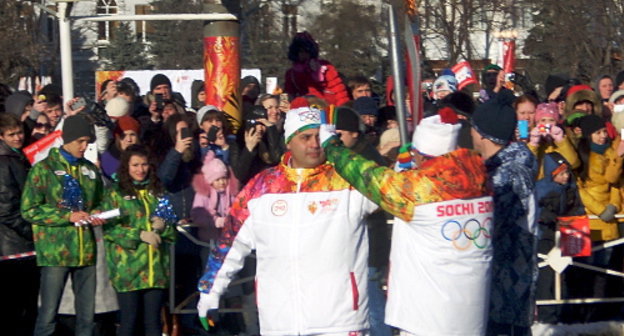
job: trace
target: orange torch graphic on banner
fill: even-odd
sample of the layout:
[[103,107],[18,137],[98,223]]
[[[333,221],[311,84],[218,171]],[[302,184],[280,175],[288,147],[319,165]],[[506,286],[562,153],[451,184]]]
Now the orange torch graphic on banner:
[[226,113],[225,114],[235,131],[241,127],[241,119],[240,102],[238,89],[240,78],[240,64],[238,55],[239,43],[239,37],[219,36],[204,37],[204,60],[206,104],[215,106]]

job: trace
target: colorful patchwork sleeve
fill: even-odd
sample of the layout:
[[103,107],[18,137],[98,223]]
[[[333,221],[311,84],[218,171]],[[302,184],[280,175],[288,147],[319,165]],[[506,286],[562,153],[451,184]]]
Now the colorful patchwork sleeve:
[[253,241],[250,226],[250,222],[249,211],[247,207],[247,202],[250,198],[252,186],[257,179],[253,178],[236,198],[225,221],[225,225],[221,235],[215,247],[209,257],[205,268],[205,272],[199,281],[198,286],[199,291],[206,293],[216,293],[220,295],[224,292],[233,276],[243,267],[245,258],[251,251],[253,247]]
[[[386,167],[377,165],[374,161],[370,161],[341,145],[334,143],[328,145],[325,149],[328,160],[333,163],[337,172],[355,188],[386,211],[391,214],[407,221],[411,220],[415,205],[432,202],[427,197],[433,196],[426,192],[436,189],[427,177],[420,175],[416,169],[400,173]],[[424,191],[419,194],[419,190]]]
[[[47,179],[51,173],[42,168],[42,165],[38,164],[33,167],[29,172],[22,195],[21,202],[21,209],[22,217],[28,221],[37,225],[58,226],[66,226],[73,225],[69,220],[72,211],[60,207],[46,199],[46,195],[51,194],[47,189],[51,187],[46,183]],[[62,195],[62,191],[56,194]]]

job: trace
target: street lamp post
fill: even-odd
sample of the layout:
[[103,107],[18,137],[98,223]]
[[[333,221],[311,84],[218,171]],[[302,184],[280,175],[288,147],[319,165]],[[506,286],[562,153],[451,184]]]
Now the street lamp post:
[[58,11],[60,42],[61,70],[63,97],[64,101],[68,101],[74,97],[73,72],[71,37],[71,24],[69,16],[73,3],[81,0],[54,0],[58,6]]
[[83,0],[51,0],[57,4],[57,13],[40,4],[36,4],[40,9],[56,17],[59,21],[59,35],[61,63],[61,71],[63,96],[65,101],[72,99],[74,96],[73,73],[73,66],[71,40],[71,20],[78,21],[88,21],[92,22],[103,21],[133,21],[137,20],[142,21],[179,20],[198,20],[221,21],[238,21],[237,17],[227,12],[213,13],[187,14],[163,14],[141,15],[106,15],[92,16],[70,17],[71,8],[74,3]]

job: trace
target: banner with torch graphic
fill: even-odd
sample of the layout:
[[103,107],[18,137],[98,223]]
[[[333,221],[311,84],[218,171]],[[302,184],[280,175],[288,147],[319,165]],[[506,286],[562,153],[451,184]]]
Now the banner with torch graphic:
[[204,38],[204,60],[206,104],[215,106],[220,110],[224,112],[234,131],[238,130],[242,124],[242,120],[240,104],[240,94],[238,89],[240,78],[239,43],[239,38],[232,36],[208,36]]

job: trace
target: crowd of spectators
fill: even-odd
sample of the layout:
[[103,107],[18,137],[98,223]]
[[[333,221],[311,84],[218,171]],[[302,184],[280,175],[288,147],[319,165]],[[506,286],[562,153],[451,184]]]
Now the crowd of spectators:
[[[173,246],[176,266],[175,289],[178,298],[194,294],[209,251],[174,233],[174,225],[190,226],[195,229],[199,240],[209,243],[218,238],[236,193],[262,170],[280,163],[286,150],[283,119],[292,105],[305,104],[324,110],[334,109],[337,135],[345,146],[382,166],[394,167],[401,144],[394,106],[375,93],[368,78],[357,76],[344,81],[333,64],[319,58],[318,45],[307,32],[295,35],[287,56],[294,63],[284,77],[284,92],[261,94],[261,85],[256,78],[242,78],[243,118],[240,129],[233,129],[229,117],[215,106],[205,104],[204,82],[193,83],[192,102],[187,104],[165,75],[155,74],[145,95],[131,78],[101,82],[102,91],[95,94],[97,105],[82,104],[79,97],[64,100],[58,86],[48,85],[33,93],[23,91],[7,92],[0,114],[0,256],[16,258],[0,261],[3,327],[11,335],[47,335],[53,332],[66,279],[71,277],[76,298],[76,333],[85,335],[93,333],[93,316],[121,309],[119,335],[133,335],[139,327],[151,336],[162,330],[160,311],[169,283],[169,248]],[[602,76],[595,82],[595,88],[563,75],[550,75],[545,84],[545,95],[540,97],[533,88],[507,89],[503,69],[491,64],[482,71],[482,89],[477,97],[470,92],[458,90],[458,82],[451,70],[445,70],[421,96],[425,101],[425,116],[437,115],[441,109],[452,108],[459,116],[458,146],[473,150],[471,117],[477,107],[494,99],[515,110],[513,145],[530,151],[535,173],[525,185],[534,194],[536,230],[528,229],[508,239],[516,242],[533,235],[536,247],[521,250],[531,256],[522,267],[535,271],[526,296],[495,304],[522,306],[513,322],[524,335],[535,317],[544,323],[581,322],[622,318],[621,308],[616,304],[535,307],[535,300],[554,298],[554,270],[537,267],[536,253],[547,254],[554,248],[560,217],[590,215],[591,242],[596,246],[623,236],[618,214],[624,212],[622,163],[624,147],[620,132],[624,127],[624,73]],[[388,269],[389,237],[388,214],[380,210],[366,218],[370,237],[369,284],[372,335],[391,335],[391,329],[383,324],[384,285]],[[563,295],[572,298],[621,296],[622,281],[588,270],[572,269],[563,274]],[[98,233],[79,222],[89,221],[100,230],[100,237],[106,251],[107,276],[118,300],[112,309],[98,307],[100,291],[95,288],[95,249]],[[58,130],[63,131],[61,148],[51,150],[47,158],[31,166],[21,150]],[[623,271],[622,248],[614,247],[577,260],[591,265]],[[119,208],[122,214],[104,223],[92,214]],[[96,162],[84,160],[88,143],[95,143]],[[244,317],[248,335],[258,333],[252,317]],[[488,115],[492,119],[479,125],[497,130],[496,115]],[[191,334],[197,322],[183,322],[183,329]],[[41,292],[41,305],[37,313],[37,299]],[[37,250],[36,259],[25,254]],[[104,326],[97,333],[106,334]]]

